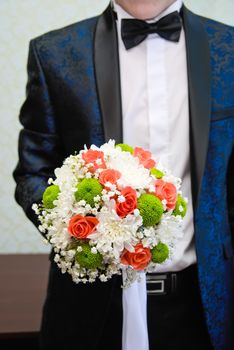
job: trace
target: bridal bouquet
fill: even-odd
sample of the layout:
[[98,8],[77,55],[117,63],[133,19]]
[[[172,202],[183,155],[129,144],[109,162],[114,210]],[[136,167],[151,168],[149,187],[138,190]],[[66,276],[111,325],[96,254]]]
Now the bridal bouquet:
[[111,140],[100,147],[92,145],[89,149],[85,148],[76,155],[72,155],[65,160],[61,168],[55,169],[55,179],[49,179],[49,185],[43,194],[42,203],[32,205],[40,221],[39,230],[44,233],[55,252],[55,261],[63,273],[67,272],[71,275],[74,282],[93,282],[98,278],[104,282],[111,278],[115,274],[120,274],[124,268],[127,272],[128,279],[127,283],[131,283],[136,277],[139,271],[152,272],[157,266],[170,260],[178,240],[182,235],[182,224],[187,208],[187,200],[183,198],[180,190],[181,180],[173,176],[159,163],[155,160],[150,152],[139,147],[133,148],[126,144],[115,145],[115,141]]

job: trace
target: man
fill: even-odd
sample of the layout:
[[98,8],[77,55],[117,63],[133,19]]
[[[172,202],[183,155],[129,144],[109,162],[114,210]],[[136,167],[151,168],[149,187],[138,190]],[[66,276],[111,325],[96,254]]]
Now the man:
[[[149,341],[149,349],[233,349],[234,272],[233,265],[234,195],[232,180],[234,174],[233,157],[234,129],[234,29],[225,25],[193,14],[178,0],[115,0],[101,15],[43,35],[31,41],[29,50],[27,96],[20,113],[20,119],[23,126],[19,139],[19,163],[13,174],[17,183],[16,199],[37,227],[38,222],[31,208],[32,204],[40,201],[49,177],[53,176],[53,170],[62,164],[64,158],[87,145],[93,144],[100,145],[111,138],[150,149],[156,156],[160,156],[175,175],[182,177],[184,185],[183,191],[189,198],[189,208],[184,228],[184,238],[179,244],[175,255],[167,267],[160,266],[157,273],[147,278],[147,308],[148,340],[141,345],[145,324],[141,324],[126,308],[131,302],[131,294],[123,292],[125,307],[122,301],[121,278],[114,278],[107,283],[97,283],[90,285],[75,285],[69,275],[62,275],[54,263],[52,253],[48,291],[44,309],[41,332],[41,349],[68,349],[72,347],[83,350],[102,349],[120,350],[123,337],[123,350],[147,350]],[[139,297],[132,309],[142,301]]]

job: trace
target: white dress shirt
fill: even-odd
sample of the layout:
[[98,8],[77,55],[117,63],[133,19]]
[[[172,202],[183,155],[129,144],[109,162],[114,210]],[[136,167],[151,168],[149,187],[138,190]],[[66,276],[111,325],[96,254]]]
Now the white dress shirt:
[[[182,188],[183,194],[189,201],[187,214],[184,221],[184,236],[179,242],[172,260],[166,264],[158,265],[156,272],[179,271],[196,262],[196,258],[194,242],[194,233],[192,199],[191,188],[189,126],[188,78],[187,73],[185,34],[183,29],[178,43],[168,41],[155,34],[151,34],[139,45],[128,50],[124,46],[121,36],[121,19],[133,17],[113,1],[113,5],[117,15],[117,25],[122,102],[123,124],[123,141],[133,146],[138,146],[150,150],[154,155],[156,159],[161,161],[174,175],[180,177],[183,182]],[[149,350],[147,323],[147,299],[145,275],[143,272],[141,281],[133,283],[129,288],[123,289],[123,317],[122,350]],[[182,0],[177,0],[157,17],[152,20],[153,22],[174,11],[180,11],[182,4]],[[123,280],[126,275],[123,271]]]
[[[189,113],[187,67],[186,57],[185,34],[183,29],[178,43],[168,41],[162,38],[157,34],[151,34],[141,43],[136,47],[126,50],[121,37],[121,18],[134,18],[114,1],[114,8],[117,13],[117,25],[119,52],[123,121],[123,141],[133,146],[138,146],[150,150],[154,155],[158,159],[176,176],[180,177],[183,181],[182,188],[183,194],[189,201],[187,214],[184,221],[184,238],[180,240],[172,260],[164,265],[158,265],[156,272],[179,271],[196,262],[196,257],[193,237],[194,233],[190,170]],[[182,0],[176,0],[173,4],[151,21],[157,21],[162,17],[174,11],[180,11],[182,4]]]

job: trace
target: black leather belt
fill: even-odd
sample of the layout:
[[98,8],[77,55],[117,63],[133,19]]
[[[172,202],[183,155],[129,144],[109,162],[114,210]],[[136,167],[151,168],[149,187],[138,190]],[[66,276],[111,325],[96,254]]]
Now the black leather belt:
[[194,281],[197,280],[197,270],[196,265],[192,265],[187,268],[183,270],[178,272],[158,273],[150,273],[146,275],[147,291],[148,296],[154,296],[175,295],[179,293],[187,293],[192,287]]

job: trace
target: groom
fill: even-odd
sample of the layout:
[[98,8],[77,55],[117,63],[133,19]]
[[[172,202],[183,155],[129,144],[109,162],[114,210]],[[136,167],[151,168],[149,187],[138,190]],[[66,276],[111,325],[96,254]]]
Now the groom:
[[[23,126],[19,139],[19,161],[14,173],[16,184],[16,199],[32,222],[37,226],[38,222],[31,208],[32,204],[40,200],[54,169],[62,164],[64,158],[87,145],[94,144],[98,146],[110,139],[147,148],[178,176],[183,180],[183,192],[189,199],[188,212],[184,227],[184,235],[170,264],[159,267],[157,273],[147,277],[147,320],[150,349],[211,349],[224,350],[233,349],[234,279],[233,257],[234,209],[234,152],[234,28],[193,14],[183,5],[181,0],[117,0],[112,2],[102,15],[45,34],[29,42],[27,97],[20,111],[20,120]],[[117,277],[106,283],[97,282],[91,285],[75,285],[69,275],[62,275],[55,265],[51,252],[51,265],[47,295],[43,311],[40,342],[42,350],[54,348],[64,350],[68,349],[93,350],[104,349],[121,350],[123,315],[121,279]],[[131,318],[129,324],[133,330],[132,339],[140,334],[140,329],[133,329],[138,320]],[[147,348],[129,346],[122,350],[147,350]]]

